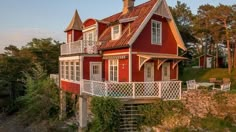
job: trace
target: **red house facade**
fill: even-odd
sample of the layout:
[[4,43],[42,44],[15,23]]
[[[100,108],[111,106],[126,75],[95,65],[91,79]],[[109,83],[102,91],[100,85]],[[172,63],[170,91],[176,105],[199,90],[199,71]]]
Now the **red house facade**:
[[[60,86],[63,91],[81,95],[86,94],[101,96],[113,96],[123,98],[130,98],[134,99],[146,97],[162,97],[160,93],[164,94],[166,92],[161,90],[161,87],[168,87],[169,92],[176,87],[181,87],[181,82],[178,82],[178,63],[185,58],[178,55],[178,49],[180,48],[186,50],[182,39],[176,26],[167,4],[165,0],[150,0],[138,6],[134,6],[135,0],[123,0],[123,11],[114,15],[108,17],[101,20],[90,18],[83,22],[81,20],[77,11],[75,13],[70,24],[65,31],[67,35],[67,43],[62,45],[61,46],[61,56],[59,57],[60,65]],[[81,99],[81,105],[84,106],[83,102]],[[83,120],[81,116],[81,122]],[[179,96],[180,92],[176,97]]]

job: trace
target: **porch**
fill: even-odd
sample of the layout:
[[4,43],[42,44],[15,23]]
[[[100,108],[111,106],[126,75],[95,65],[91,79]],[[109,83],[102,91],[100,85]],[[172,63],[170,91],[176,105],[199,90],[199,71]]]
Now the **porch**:
[[83,94],[87,94],[93,96],[101,96],[117,98],[124,99],[145,99],[160,98],[166,100],[180,100],[181,98],[181,85],[182,81],[165,81],[145,82],[106,82],[87,80],[82,80],[81,87],[82,85],[81,93]]
[[76,53],[87,54],[96,54],[98,53],[98,49],[97,48],[100,44],[100,42],[96,41],[80,40],[77,41],[64,44],[60,46],[60,51],[61,55],[78,54]]

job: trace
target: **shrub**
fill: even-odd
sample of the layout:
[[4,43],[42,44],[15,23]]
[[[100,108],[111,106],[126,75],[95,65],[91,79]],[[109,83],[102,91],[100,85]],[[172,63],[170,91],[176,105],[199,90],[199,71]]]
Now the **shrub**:
[[163,119],[166,117],[171,116],[177,113],[178,113],[182,114],[184,111],[184,105],[179,101],[169,101],[157,100],[155,103],[151,104],[144,105],[140,105],[138,108],[139,113],[142,114],[142,115],[139,120],[139,126],[145,125],[148,126],[152,127],[162,123]]
[[91,124],[91,128],[87,131],[98,132],[113,132],[118,131],[120,120],[120,114],[119,114],[122,107],[123,106],[121,102],[117,99],[106,97],[93,97],[91,101],[91,110],[94,115],[94,118]]

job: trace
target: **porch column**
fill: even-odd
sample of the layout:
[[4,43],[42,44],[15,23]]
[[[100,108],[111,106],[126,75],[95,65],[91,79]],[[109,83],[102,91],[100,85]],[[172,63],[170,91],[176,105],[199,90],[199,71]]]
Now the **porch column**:
[[82,96],[80,97],[79,98],[79,125],[80,123],[79,129],[82,130],[86,127],[87,127],[87,122],[88,118],[87,120],[88,115],[87,112],[87,98]]
[[65,91],[61,90],[60,91],[60,110],[59,119],[62,120],[66,118],[66,95]]

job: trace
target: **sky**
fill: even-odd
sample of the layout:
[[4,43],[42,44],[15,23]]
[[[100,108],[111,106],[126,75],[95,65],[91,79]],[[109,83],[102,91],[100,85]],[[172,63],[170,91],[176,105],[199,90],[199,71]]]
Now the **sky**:
[[[92,18],[101,19],[121,11],[123,6],[122,0],[2,0],[0,3],[0,53],[2,53],[4,48],[5,47],[11,44],[20,47],[25,45],[33,39],[31,38],[44,38],[51,37],[56,40],[64,42],[66,38],[64,31],[73,16],[75,10],[77,9],[83,22],[88,18]],[[195,15],[199,6],[200,5],[208,4],[215,5],[222,4],[231,5],[236,4],[236,0],[178,0],[182,3],[186,3],[190,8]],[[177,0],[167,0],[168,5],[172,7],[176,5]],[[134,5],[137,5],[145,2],[149,0],[136,0]]]

